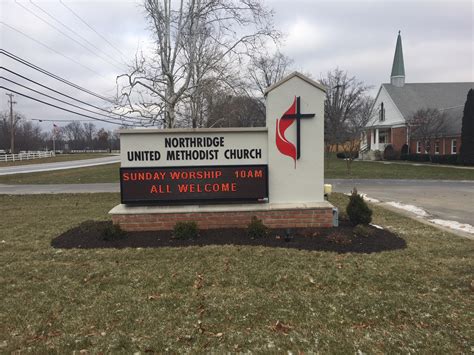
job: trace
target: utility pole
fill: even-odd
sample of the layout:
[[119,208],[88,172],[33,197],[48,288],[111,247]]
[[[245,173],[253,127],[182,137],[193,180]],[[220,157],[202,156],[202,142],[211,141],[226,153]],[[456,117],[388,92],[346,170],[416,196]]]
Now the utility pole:
[[15,128],[13,116],[13,104],[16,104],[17,102],[13,100],[14,95],[11,93],[6,93],[7,96],[9,96],[10,112],[10,123],[11,143],[10,150],[11,154],[14,154],[14,128]]

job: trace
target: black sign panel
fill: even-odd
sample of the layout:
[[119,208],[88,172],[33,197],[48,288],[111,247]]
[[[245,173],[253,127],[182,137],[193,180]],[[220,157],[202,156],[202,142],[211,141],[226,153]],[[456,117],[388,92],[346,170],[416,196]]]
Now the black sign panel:
[[146,168],[120,168],[121,200],[123,204],[165,204],[188,203],[203,203],[207,204],[223,202],[254,202],[265,201],[268,197],[268,176],[267,165],[247,165],[243,166],[181,167]]

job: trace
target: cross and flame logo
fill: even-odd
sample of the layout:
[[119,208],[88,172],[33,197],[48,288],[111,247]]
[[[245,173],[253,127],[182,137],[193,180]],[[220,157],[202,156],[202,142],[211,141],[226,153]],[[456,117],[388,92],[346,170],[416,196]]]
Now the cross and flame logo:
[[285,138],[285,133],[288,128],[294,123],[295,119],[283,119],[284,116],[289,115],[294,115],[296,112],[296,96],[294,102],[281,118],[276,120],[276,144],[279,151],[284,155],[288,156],[293,159],[296,167],[296,146]]
[[[300,140],[300,120],[303,118],[311,118],[315,116],[315,114],[302,114],[300,107],[300,97],[295,96],[294,100],[288,110],[283,114],[281,118],[276,120],[276,145],[278,150],[284,155],[288,156],[293,159],[296,169],[296,162],[300,157],[301,153]],[[296,146],[286,138],[285,134],[286,130],[296,121],[297,124],[296,129]]]

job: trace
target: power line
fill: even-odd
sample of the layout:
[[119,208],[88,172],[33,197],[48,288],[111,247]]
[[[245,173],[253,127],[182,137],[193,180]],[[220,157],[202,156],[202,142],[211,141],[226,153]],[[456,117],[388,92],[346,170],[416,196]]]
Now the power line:
[[121,50],[120,50],[102,35],[97,31],[83,19],[75,12],[69,7],[61,0],[58,1],[77,18],[90,29],[100,37],[106,42],[113,48],[122,56],[122,60],[123,60],[123,56],[125,56]]
[[46,48],[67,59],[79,65],[97,75],[103,77],[101,78],[107,79],[102,75],[94,70],[83,64],[67,56],[45,44],[28,35],[21,31],[9,25],[2,21],[0,21],[0,23],[14,31],[41,45]]
[[121,69],[111,62],[106,59],[103,58],[93,51],[84,45],[55,26],[46,20],[39,16],[29,9],[21,4],[16,0],[15,1],[15,3],[22,8],[34,16],[38,19],[46,24],[70,40],[76,43],[89,52],[103,60],[107,63],[114,66],[115,67],[120,70],[122,70]]
[[29,120],[30,121],[49,122],[94,122],[95,120],[86,119],[82,120],[80,119],[74,120],[70,120],[52,119],[45,119],[29,118],[24,119],[27,121]]
[[58,109],[61,110],[81,116],[92,119],[94,120],[112,124],[119,125],[127,126],[131,127],[137,125],[133,125],[125,123],[119,123],[102,119],[101,119],[73,111],[53,104],[44,101],[30,96],[0,85],[0,89],[3,89],[14,93],[21,96],[41,103]]
[[85,42],[98,51],[102,53],[110,59],[116,63],[120,65],[121,65],[125,64],[118,61],[113,57],[104,51],[75,31],[61,21],[59,20],[41,7],[33,2],[32,0],[29,0],[31,4],[47,15],[49,17],[80,38]]
[[439,111],[443,111],[452,109],[457,108],[464,107],[464,104],[461,105],[453,106],[452,107],[440,108]]
[[[141,123],[141,118],[137,117],[126,116],[126,115],[116,113],[102,108],[78,99],[51,88],[36,81],[26,77],[11,70],[4,67],[0,66],[0,70],[2,69],[8,72],[21,78],[53,92],[68,98],[75,101],[102,111],[111,114],[118,116],[122,119],[127,119],[134,120],[132,119],[140,120]],[[10,80],[5,78],[5,80],[11,81]]]
[[0,54],[6,55],[12,59],[21,63],[44,74],[64,83],[86,93],[113,104],[115,103],[112,100],[89,90],[71,82],[41,68],[30,62],[11,53],[3,49],[0,49]]
[[[96,112],[65,101],[52,96],[41,92],[14,81],[4,77],[0,76],[0,78],[23,88],[44,96],[62,103],[88,112],[114,120],[121,120],[118,118],[109,116],[101,114]],[[123,123],[123,118],[122,121]]]

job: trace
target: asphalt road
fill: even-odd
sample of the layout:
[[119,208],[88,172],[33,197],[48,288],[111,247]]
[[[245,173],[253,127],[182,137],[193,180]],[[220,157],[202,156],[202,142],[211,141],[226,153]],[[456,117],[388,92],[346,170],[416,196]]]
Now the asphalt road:
[[0,167],[0,175],[7,175],[27,173],[50,171],[85,167],[109,164],[116,163],[120,161],[120,156],[116,155],[105,157],[81,160],[59,162],[24,165],[13,166],[5,167]]
[[[378,179],[374,180],[364,179],[359,180],[329,179],[325,183],[332,183],[334,192],[350,193],[354,185],[360,194],[362,193],[381,202],[398,202],[408,205],[413,205],[425,210],[430,215],[424,220],[439,219],[474,225],[474,181],[451,181],[429,180],[388,180]],[[40,185],[10,185],[0,184],[0,194],[29,194],[84,193],[119,192],[119,183],[101,183],[99,184],[62,184]],[[468,235],[452,230],[452,232],[472,238],[472,234]],[[402,209],[398,211],[405,213]]]
[[451,220],[463,223],[474,225],[474,181],[413,180],[386,180],[378,179],[374,180],[362,179],[357,180],[330,179],[325,182],[332,183],[334,192],[350,193],[354,185],[359,193],[363,193],[382,202],[386,202],[393,201],[416,206],[421,208],[430,214],[430,218],[438,218],[446,220]]

